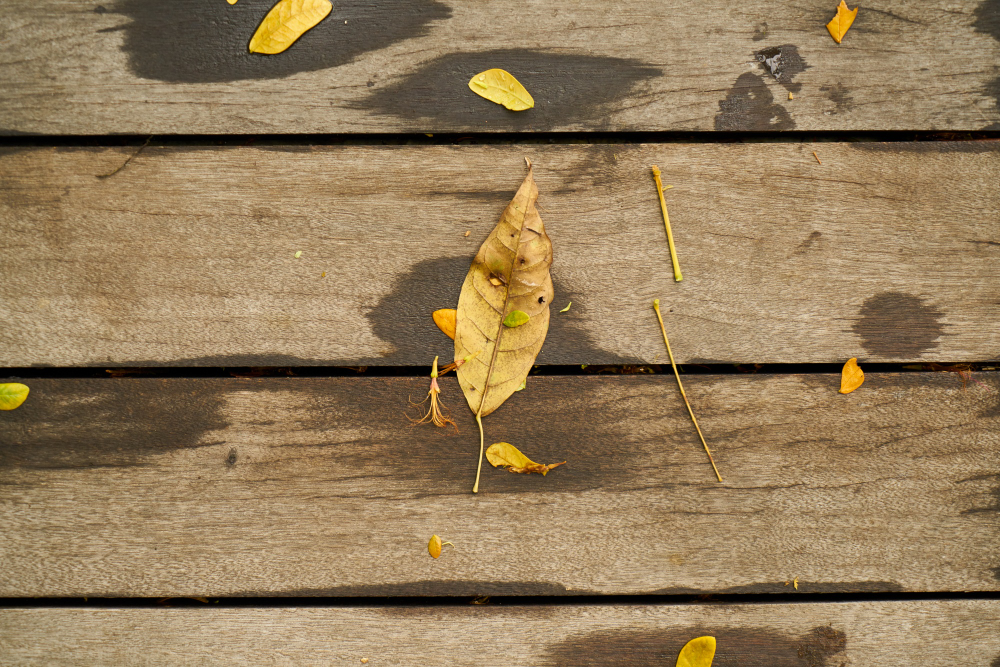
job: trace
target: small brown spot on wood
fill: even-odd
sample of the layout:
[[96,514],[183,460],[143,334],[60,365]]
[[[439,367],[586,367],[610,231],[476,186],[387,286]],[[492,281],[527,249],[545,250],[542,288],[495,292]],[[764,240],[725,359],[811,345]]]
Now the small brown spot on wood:
[[854,101],[848,90],[842,83],[838,82],[835,86],[822,86],[820,90],[827,93],[827,98],[834,103],[835,109],[831,112],[834,114],[844,113],[852,110],[854,105]]
[[864,349],[874,356],[912,358],[920,355],[938,345],[937,340],[944,334],[944,326],[939,319],[943,317],[942,312],[915,296],[900,292],[884,292],[871,297],[865,301],[859,313],[859,319],[852,327],[854,332],[861,337]]
[[231,448],[226,459],[226,464],[229,466],[233,466],[236,462],[238,457],[236,448]]

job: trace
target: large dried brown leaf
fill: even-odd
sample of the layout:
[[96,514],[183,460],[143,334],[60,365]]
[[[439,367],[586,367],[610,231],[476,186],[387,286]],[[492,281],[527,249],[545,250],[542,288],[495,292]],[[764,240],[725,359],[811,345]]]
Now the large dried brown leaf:
[[[500,406],[524,381],[545,339],[549,322],[549,307],[554,294],[549,270],[552,262],[552,246],[535,205],[539,193],[529,164],[529,172],[512,200],[474,258],[461,292],[458,306],[455,342],[455,359],[461,359],[473,354],[478,355],[457,370],[458,380],[471,409],[479,421]],[[513,311],[521,311],[528,321],[519,315],[505,321]],[[478,477],[474,491],[478,490]]]

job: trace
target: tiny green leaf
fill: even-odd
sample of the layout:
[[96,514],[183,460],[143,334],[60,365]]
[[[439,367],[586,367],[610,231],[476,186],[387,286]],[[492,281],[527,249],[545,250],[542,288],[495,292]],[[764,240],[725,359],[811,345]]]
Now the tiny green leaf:
[[561,313],[569,311],[572,304],[571,300],[567,305],[567,306],[560,310],[559,312]]
[[295,258],[300,258],[302,254],[302,251],[296,251],[294,255]]
[[521,383],[515,391],[520,391],[526,388],[526,379],[521,381]]
[[511,328],[523,325],[528,322],[530,318],[525,312],[518,310],[513,310],[504,318],[503,322],[504,326]]
[[21,405],[27,397],[29,392],[29,387],[20,383],[2,383],[0,386],[0,410],[11,410],[15,409]]

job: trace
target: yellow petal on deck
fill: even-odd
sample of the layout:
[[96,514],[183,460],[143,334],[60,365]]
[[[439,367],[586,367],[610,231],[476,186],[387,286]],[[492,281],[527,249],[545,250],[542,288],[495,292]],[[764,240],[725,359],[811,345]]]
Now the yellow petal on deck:
[[272,55],[280,53],[287,49],[306,32],[315,26],[331,12],[332,6],[330,0],[280,0],[267,14],[255,32],[249,44],[249,52]]
[[520,111],[529,109],[534,107],[534,100],[525,88],[514,76],[502,69],[491,69],[473,76],[469,83],[469,87],[473,92],[510,110]]

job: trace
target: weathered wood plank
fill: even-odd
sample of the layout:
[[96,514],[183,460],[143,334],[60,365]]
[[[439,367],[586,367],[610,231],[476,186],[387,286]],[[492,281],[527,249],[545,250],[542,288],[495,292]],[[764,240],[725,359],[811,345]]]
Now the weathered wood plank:
[[[273,0],[242,0],[235,6],[198,0],[6,0],[0,7],[4,96],[0,97],[1,133],[89,134],[124,133],[271,133],[607,130],[972,130],[999,127],[1000,10],[995,0],[874,0],[864,5],[844,43],[835,45],[825,28],[837,4],[826,0],[770,2],[747,0],[736,10],[730,0],[583,2],[558,7],[532,2],[457,3],[452,0],[410,0],[385,4],[353,0],[336,3],[332,15],[281,56],[249,55],[247,42]],[[537,103],[534,109],[516,114],[478,98],[466,88],[471,75],[493,66],[509,69],[528,87]],[[762,60],[781,53],[778,79]]]
[[1000,603],[994,600],[932,601],[739,605],[492,606],[351,608],[59,609],[0,609],[0,657],[6,665],[248,664],[359,665],[448,665],[578,667],[617,665],[672,665],[687,640],[709,633],[718,640],[714,667],[911,667],[915,665],[996,665],[1000,659]]
[[[726,482],[717,484],[669,376],[537,377],[485,421],[487,443],[508,440],[540,462],[569,461],[546,477],[515,475],[486,466],[479,496],[470,493],[479,451],[475,425],[451,376],[444,379],[442,398],[454,408],[459,430],[411,426],[404,416],[408,398],[420,400],[428,381],[418,378],[349,378],[32,380],[29,401],[0,418],[0,596],[364,595],[590,594],[790,592],[796,576],[800,592],[999,590],[1000,586],[1000,374],[977,373],[965,388],[956,373],[869,374],[863,388],[847,396],[838,394],[839,376],[690,376],[685,384]],[[435,561],[425,551],[432,533],[456,544]]]
[[[1000,356],[1000,141],[900,144],[617,145],[500,147],[148,148],[108,179],[136,149],[21,149],[0,156],[0,321],[0,366],[57,365],[61,366],[427,365],[435,354],[448,356],[452,344],[434,327],[429,313],[455,304],[471,258],[522,179],[526,153],[535,161],[545,224],[554,242],[555,311],[572,300],[570,312],[555,315],[539,364],[664,362],[664,348],[649,305],[654,297],[663,298],[670,336],[682,362],[838,362],[852,356],[879,361],[983,361]],[[674,284],[650,167],[655,162],[663,169],[685,281]]]

